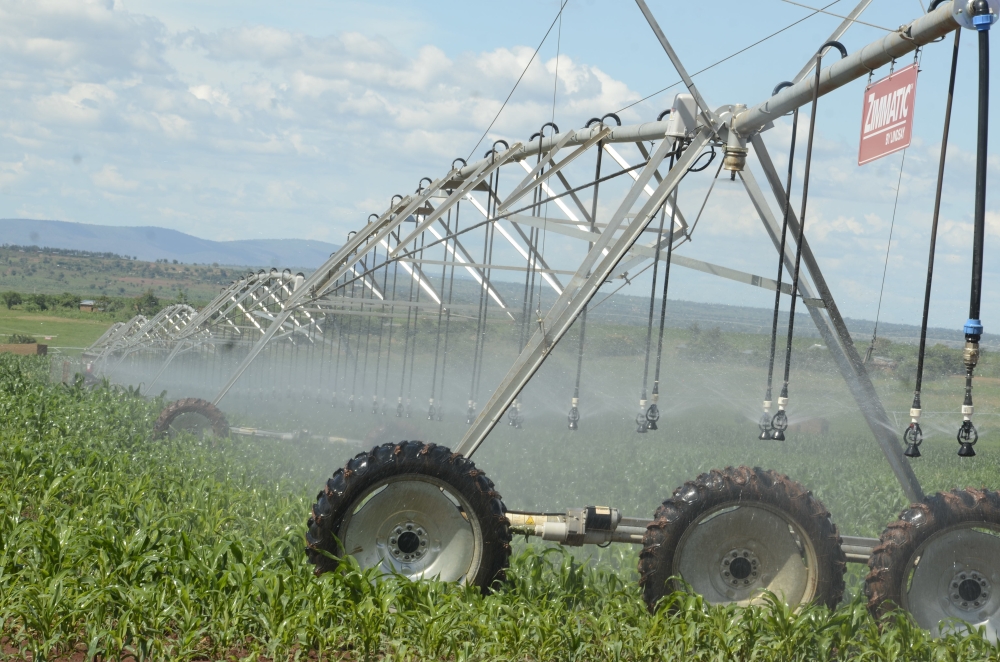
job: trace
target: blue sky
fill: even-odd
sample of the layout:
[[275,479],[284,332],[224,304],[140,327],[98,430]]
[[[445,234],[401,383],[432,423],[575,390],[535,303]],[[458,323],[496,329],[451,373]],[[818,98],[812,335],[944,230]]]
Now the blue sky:
[[[556,0],[485,2],[303,2],[103,0],[0,0],[5,110],[0,117],[0,215],[120,225],[159,225],[211,239],[299,237],[337,242],[397,192],[412,190],[421,176],[441,174],[455,156],[466,156],[490,121],[558,9]],[[808,232],[846,315],[874,317],[901,154],[858,168],[856,158],[864,81],[858,81],[821,100]],[[562,25],[555,121],[575,127],[678,80],[634,3],[569,0]],[[951,39],[926,49],[918,84],[915,143],[908,152],[887,274],[882,319],[917,324]],[[960,327],[967,305],[975,134],[975,36],[965,32],[953,129],[932,324]],[[778,0],[719,0],[713,3],[648,1],[690,71],[695,71],[807,15],[810,11]],[[762,101],[777,82],[791,78],[840,20],[819,14],[696,78],[710,104]],[[709,199],[702,234],[685,249],[686,254],[770,276],[774,261],[744,195],[723,185]],[[524,139],[550,117],[557,34],[553,32],[490,136]],[[688,274],[677,279],[675,297],[769,306],[767,294]],[[874,0],[862,20],[893,29],[923,13],[918,0]],[[987,284],[999,275],[1000,201],[992,194],[987,239]],[[622,114],[627,123],[649,120],[669,105],[676,88]],[[851,52],[886,33],[878,28],[857,25],[842,40]],[[784,124],[764,135],[776,160],[783,163],[789,127]],[[706,181],[693,181],[681,195],[685,208],[700,205]],[[1000,318],[1000,295],[987,286],[984,319]],[[1000,175],[995,129],[990,149],[992,182]],[[845,14],[855,3],[841,0],[828,10]],[[993,71],[1000,71],[1000,47],[993,47]],[[995,84],[992,116],[1000,113]]]

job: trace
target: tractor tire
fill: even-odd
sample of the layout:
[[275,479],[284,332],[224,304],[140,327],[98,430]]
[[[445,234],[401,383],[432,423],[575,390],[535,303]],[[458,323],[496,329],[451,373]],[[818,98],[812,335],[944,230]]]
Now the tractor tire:
[[227,437],[229,433],[229,424],[223,412],[210,402],[199,398],[184,398],[171,403],[166,407],[162,411],[154,424],[153,440],[158,440],[167,436],[170,431],[172,423],[180,416],[186,414],[198,414],[206,419],[215,437]]
[[639,563],[640,583],[647,606],[652,613],[664,596],[684,588],[685,583],[712,604],[736,603],[742,605],[756,603],[762,590],[770,590],[791,605],[817,602],[833,609],[843,597],[846,561],[838,532],[823,504],[799,484],[774,471],[743,467],[709,471],[679,488],[657,510],[645,533]]
[[954,629],[940,626],[942,620],[953,619],[977,626],[985,626],[988,637],[996,643],[1000,623],[1000,493],[983,489],[955,490],[939,493],[909,507],[883,531],[869,561],[870,571],[864,584],[870,612],[879,619],[898,608],[907,611],[919,626],[938,636]]
[[477,587],[485,594],[504,579],[511,552],[511,535],[505,507],[491,480],[470,460],[443,447],[412,440],[375,446],[371,451],[358,454],[328,480],[312,508],[306,536],[307,554],[316,575],[335,569],[345,550],[364,568],[379,566],[387,573],[396,573],[415,579],[423,577],[460,582]]

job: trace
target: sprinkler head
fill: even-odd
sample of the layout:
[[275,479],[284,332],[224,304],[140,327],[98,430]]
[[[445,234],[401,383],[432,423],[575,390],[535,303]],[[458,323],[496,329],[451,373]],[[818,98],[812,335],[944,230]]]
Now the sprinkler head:
[[637,426],[636,432],[641,434],[645,434],[648,430],[648,422],[645,415],[645,412],[641,411],[636,415],[635,421]]
[[758,424],[760,431],[759,440],[767,440],[771,438],[771,415],[765,410]]
[[467,412],[467,424],[471,425],[475,420],[475,410],[471,402],[470,403]]
[[402,417],[404,412],[404,410],[402,402],[400,401],[397,405],[395,413],[396,418],[397,417]]
[[567,416],[568,424],[568,429],[572,431],[578,430],[578,423],[580,416],[578,408],[574,405],[570,409]]
[[658,430],[657,423],[660,417],[660,413],[657,404],[652,403],[646,411],[645,416],[647,423],[647,429],[653,431]]
[[353,413],[354,409],[354,395],[352,394],[349,399],[348,406],[348,411]]
[[338,395],[334,394],[331,401],[331,408],[337,408],[338,405],[337,396]]
[[438,421],[439,422],[443,420],[443,407],[439,405],[436,410],[436,421]]
[[960,427],[956,437],[961,446],[957,454],[961,457],[972,457],[976,455],[973,447],[978,440],[978,432],[970,420],[965,420]]
[[904,433],[904,438],[907,443],[907,447],[904,452],[904,456],[911,458],[917,458],[921,457],[919,447],[922,442],[922,431],[918,422],[912,422]]
[[784,441],[786,438],[783,432],[787,429],[788,425],[787,415],[783,409],[779,409],[772,418],[770,422],[770,426],[772,430],[771,436],[771,440]]

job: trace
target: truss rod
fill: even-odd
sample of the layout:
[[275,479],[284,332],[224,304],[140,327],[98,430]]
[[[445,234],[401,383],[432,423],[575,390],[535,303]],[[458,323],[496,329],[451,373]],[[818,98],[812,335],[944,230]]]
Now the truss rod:
[[664,179],[619,236],[614,238],[615,232],[640,196],[643,188],[666,155],[671,145],[663,139],[640,177],[633,185],[613,216],[608,229],[599,237],[559,299],[555,302],[503,380],[454,451],[468,456],[472,455],[499,421],[529,380],[541,366],[555,344],[562,338],[617,264],[635,242],[654,214],[677,185],[700,151],[709,142],[710,134],[702,129],[691,143],[691,147]]

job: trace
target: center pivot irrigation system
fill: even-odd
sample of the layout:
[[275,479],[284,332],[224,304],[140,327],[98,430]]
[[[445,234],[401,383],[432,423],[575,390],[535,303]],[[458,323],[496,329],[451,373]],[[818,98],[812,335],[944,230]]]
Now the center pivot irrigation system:
[[[920,455],[919,378],[905,450],[887,416],[804,233],[815,122],[809,125],[800,211],[791,210],[792,162],[783,182],[762,137],[776,118],[793,113],[793,152],[799,108],[810,103],[814,118],[820,97],[955,32],[955,58],[962,26],[978,31],[980,82],[973,280],[965,359],[968,374],[959,455],[973,456],[972,375],[978,353],[986,169],[989,29],[1000,10],[999,0],[936,0],[927,14],[851,54],[838,41],[870,2],[863,0],[795,78],[758,105],[708,106],[643,0],[635,0],[687,88],[657,120],[624,127],[613,113],[578,128],[562,131],[551,121],[523,142],[497,141],[479,161],[458,160],[438,179],[424,178],[414,194],[393,197],[387,210],[373,215],[316,272],[259,271],[234,282],[200,312],[183,304],[113,327],[86,352],[89,372],[119,381],[203,390],[167,407],[156,426],[166,434],[187,414],[201,413],[216,432],[295,437],[291,434],[229,427],[217,406],[229,393],[248,403],[287,395],[384,417],[443,419],[446,403],[461,398],[469,430],[451,447],[414,441],[382,444],[358,455],[334,473],[318,496],[308,523],[308,554],[318,573],[334,569],[341,554],[401,575],[466,582],[487,590],[503,577],[514,533],[572,545],[618,543],[641,545],[640,580],[650,609],[682,579],[711,602],[748,604],[768,589],[793,605],[814,601],[834,607],[843,596],[845,563],[868,563],[867,594],[876,615],[898,606],[908,610],[919,624],[937,633],[948,618],[984,626],[995,639],[1000,614],[1000,494],[970,489],[926,497],[908,462]],[[509,511],[472,456],[498,424],[522,427],[521,392],[575,323],[578,331],[577,379],[568,417],[569,429],[578,429],[587,314],[620,284],[651,267],[653,273],[638,432],[657,429],[663,318],[671,265],[691,268],[776,291],[771,367],[774,363],[778,302],[790,296],[790,328],[797,300],[806,306],[911,506],[876,539],[841,536],[823,505],[800,485],[775,472],[748,468],[713,470],[678,488],[650,519],[627,517],[613,507],[572,508],[561,514]],[[773,280],[674,254],[696,228],[676,205],[678,186],[690,173],[705,170],[719,151],[729,178],[740,180],[778,254],[778,278]],[[789,327],[783,385],[773,414],[770,369],[760,437],[784,439],[792,332]],[[953,59],[932,236],[936,233],[955,68]],[[651,396],[646,391],[657,301],[661,327]],[[481,407],[479,390],[499,360],[506,373]],[[745,165],[751,149],[765,176],[763,188]],[[930,294],[934,247],[931,243],[927,290]]]

